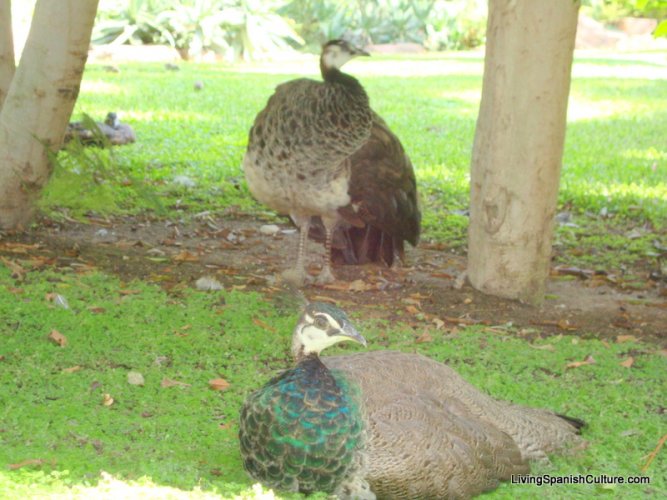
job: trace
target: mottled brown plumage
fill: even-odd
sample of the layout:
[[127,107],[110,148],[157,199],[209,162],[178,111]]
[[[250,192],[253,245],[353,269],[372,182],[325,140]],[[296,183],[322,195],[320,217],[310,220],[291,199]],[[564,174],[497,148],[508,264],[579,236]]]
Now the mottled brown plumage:
[[364,145],[346,160],[350,165],[351,176],[349,185],[350,205],[338,209],[343,221],[337,229],[334,238],[333,259],[349,264],[361,264],[369,262],[383,262],[391,267],[396,256],[404,260],[404,241],[408,241],[414,246],[419,242],[421,216],[413,167],[399,140],[380,116],[373,112],[371,135]]
[[387,351],[378,351],[344,356],[323,357],[322,361],[329,369],[341,371],[360,385],[364,406],[365,422],[369,436],[365,451],[367,468],[365,478],[378,498],[404,499],[411,498],[467,498],[496,487],[500,481],[509,480],[512,474],[525,474],[529,472],[528,460],[546,460],[547,454],[559,451],[580,441],[577,433],[583,422],[545,410],[525,407],[494,399],[475,388],[449,367],[422,355]]
[[365,53],[337,39],[326,44],[320,60],[323,82],[306,79],[298,79],[279,85],[265,107],[257,116],[250,132],[244,167],[249,187],[255,198],[280,213],[289,215],[301,231],[298,256],[295,267],[283,274],[289,280],[301,285],[306,279],[304,253],[311,222],[324,233],[326,260],[318,281],[325,283],[333,279],[329,264],[334,229],[338,229],[336,240],[346,262],[383,261],[390,265],[396,253],[402,257],[404,239],[416,245],[419,235],[420,215],[412,166],[399,141],[380,117],[371,110],[366,92],[357,80],[338,69],[350,58]]

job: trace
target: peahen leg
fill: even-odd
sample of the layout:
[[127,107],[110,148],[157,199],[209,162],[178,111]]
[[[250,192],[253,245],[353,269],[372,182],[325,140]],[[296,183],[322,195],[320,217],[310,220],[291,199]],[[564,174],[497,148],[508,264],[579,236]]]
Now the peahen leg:
[[330,218],[322,216],[322,219],[326,234],[325,241],[325,255],[322,269],[316,280],[317,284],[326,284],[335,281],[335,278],[331,270],[331,263],[332,245],[334,230],[338,222],[338,218]]
[[311,279],[307,273],[305,267],[305,259],[306,247],[310,224],[310,217],[297,216],[293,215],[291,217],[299,229],[299,237],[298,250],[296,262],[294,267],[286,270],[281,274],[284,280],[296,286],[301,286]]

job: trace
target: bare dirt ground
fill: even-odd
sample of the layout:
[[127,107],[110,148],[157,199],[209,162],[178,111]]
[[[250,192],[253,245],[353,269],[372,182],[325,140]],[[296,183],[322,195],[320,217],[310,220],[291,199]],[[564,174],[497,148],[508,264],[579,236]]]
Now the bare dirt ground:
[[[433,245],[421,244],[417,249],[409,249],[407,266],[389,269],[375,265],[333,267],[339,281],[325,287],[309,286],[303,290],[308,299],[336,301],[347,309],[360,311],[375,318],[398,319],[411,323],[419,336],[427,326],[454,330],[462,325],[475,324],[506,328],[511,325],[521,334],[530,337],[567,333],[613,339],[619,335],[630,335],[663,346],[667,345],[667,290],[664,281],[647,279],[645,288],[631,293],[621,289],[604,276],[552,276],[548,286],[548,298],[540,308],[481,294],[468,285],[456,287],[456,280],[465,268],[465,258]],[[4,263],[14,262],[21,266],[22,259],[32,259],[32,264],[76,267],[89,266],[117,275],[123,280],[142,279],[155,282],[169,291],[195,286],[195,281],[203,276],[213,277],[227,289],[255,290],[264,293],[275,291],[275,277],[294,260],[297,234],[286,224],[276,235],[264,235],[260,230],[262,222],[237,214],[224,219],[214,219],[205,214],[191,222],[172,222],[137,218],[91,219],[90,224],[73,222],[58,223],[45,219],[28,232],[0,237],[0,257]],[[322,246],[310,241],[312,273],[316,275]]]

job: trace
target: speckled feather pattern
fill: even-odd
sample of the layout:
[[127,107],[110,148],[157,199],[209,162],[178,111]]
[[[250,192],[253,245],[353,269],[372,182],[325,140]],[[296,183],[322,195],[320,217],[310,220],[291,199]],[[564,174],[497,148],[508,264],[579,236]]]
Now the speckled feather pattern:
[[340,72],[338,81],[322,82],[306,79],[298,79],[279,85],[265,107],[257,116],[249,135],[248,149],[244,161],[244,168],[251,192],[258,200],[281,213],[290,214],[316,215],[335,214],[337,208],[349,204],[348,186],[349,172],[343,162],[369,139],[371,127],[371,111],[366,93],[357,80]]
[[321,359],[328,368],[345,373],[348,379],[357,382],[361,389],[368,439],[364,451],[367,464],[366,479],[378,498],[401,499],[440,498],[468,498],[495,487],[500,480],[507,480],[513,474],[523,474],[529,472],[528,459],[545,459],[547,454],[580,442],[576,428],[567,421],[550,411],[525,407],[495,400],[468,383],[451,368],[421,355],[386,351],[380,351]]
[[343,481],[356,474],[360,463],[358,455],[363,443],[363,419],[360,412],[358,389],[346,382],[344,377],[325,368],[317,356],[308,356],[294,368],[269,381],[266,385],[248,397],[241,411],[239,435],[244,466],[251,476],[269,486],[290,491],[310,492],[317,491],[333,492]]

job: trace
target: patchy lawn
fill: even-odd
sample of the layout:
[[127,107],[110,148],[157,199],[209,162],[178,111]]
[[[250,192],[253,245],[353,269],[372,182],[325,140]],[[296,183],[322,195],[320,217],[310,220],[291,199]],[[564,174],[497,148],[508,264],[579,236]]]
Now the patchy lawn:
[[[114,110],[137,131],[137,144],[111,150],[73,150],[63,155],[42,201],[43,216],[24,234],[0,235],[0,498],[132,496],[151,498],[248,498],[268,496],[255,490],[241,467],[237,438],[238,411],[245,395],[291,363],[288,340],[299,309],[294,298],[275,286],[273,278],[290,261],[297,239],[286,223],[251,200],[240,167],[249,125],[277,83],[316,70],[314,58],[305,65],[233,67],[184,64],[175,73],[155,64],[122,64],[119,73],[106,72],[102,65],[88,65],[76,111],[99,118]],[[650,54],[581,59],[575,66],[552,276],[545,306],[533,308],[453,286],[464,265],[469,160],[481,84],[481,57],[473,54],[425,56],[417,60],[382,57],[349,65],[368,90],[373,104],[402,140],[415,165],[423,202],[424,237],[420,247],[409,252],[409,266],[390,270],[373,266],[333,268],[341,280],[328,287],[304,290],[309,299],[334,300],[350,314],[373,348],[419,351],[454,367],[476,386],[499,398],[552,409],[587,420],[588,449],[534,467],[533,473],[650,477],[649,485],[587,485],[542,487],[502,484],[489,498],[604,496],[627,498],[667,495],[666,451],[658,448],[665,431],[664,395],[667,391],[665,260],[667,241],[667,143],[667,67]],[[204,275],[218,280],[223,291],[199,292],[194,283]],[[274,236],[262,235],[258,228],[268,222],[278,222],[282,229]],[[203,91],[193,90],[195,81],[204,82]]]

